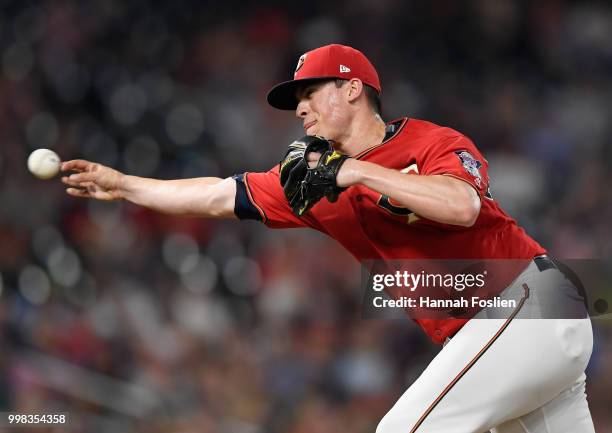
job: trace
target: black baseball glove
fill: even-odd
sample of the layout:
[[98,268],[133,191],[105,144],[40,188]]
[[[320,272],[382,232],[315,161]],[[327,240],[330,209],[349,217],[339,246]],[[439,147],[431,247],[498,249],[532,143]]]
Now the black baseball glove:
[[279,164],[280,183],[283,188],[285,196],[290,203],[297,192],[306,175],[308,164],[304,157],[306,149],[309,143],[318,138],[314,136],[306,136],[290,144],[286,153],[283,159]]
[[[306,136],[291,144],[283,160],[280,164],[280,182],[283,187],[285,195],[295,215],[302,216],[324,196],[331,202],[335,202],[340,194],[345,188],[338,187],[336,183],[336,176],[342,164],[349,157],[334,150],[332,144],[327,140],[318,136]],[[308,154],[312,152],[321,153],[317,166],[312,169],[308,167]]]

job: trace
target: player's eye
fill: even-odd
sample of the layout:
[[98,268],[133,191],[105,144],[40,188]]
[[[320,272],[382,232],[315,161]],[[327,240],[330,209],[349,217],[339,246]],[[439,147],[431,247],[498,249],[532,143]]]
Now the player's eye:
[[316,92],[317,88],[316,86],[309,86],[311,87],[306,87],[302,90],[299,93],[299,99],[310,99],[315,92]]

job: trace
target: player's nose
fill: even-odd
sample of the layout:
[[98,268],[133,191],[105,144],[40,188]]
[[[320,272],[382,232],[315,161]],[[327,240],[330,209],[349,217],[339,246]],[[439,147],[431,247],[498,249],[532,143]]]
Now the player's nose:
[[296,115],[296,117],[301,118],[305,118],[308,113],[308,106],[307,101],[303,100],[302,100],[300,101],[299,101],[295,111]]

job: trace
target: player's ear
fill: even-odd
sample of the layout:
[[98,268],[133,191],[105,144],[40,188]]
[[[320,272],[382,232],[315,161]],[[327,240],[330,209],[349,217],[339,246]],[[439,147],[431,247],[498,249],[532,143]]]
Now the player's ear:
[[355,101],[363,92],[363,84],[361,80],[357,78],[353,78],[348,81],[348,101],[351,103]]

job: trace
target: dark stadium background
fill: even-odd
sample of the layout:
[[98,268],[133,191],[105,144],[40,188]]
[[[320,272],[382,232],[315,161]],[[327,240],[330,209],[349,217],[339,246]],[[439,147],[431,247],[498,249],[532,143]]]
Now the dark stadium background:
[[[377,67],[382,80],[384,119],[406,115],[450,126],[469,135],[489,159],[493,197],[556,257],[612,259],[612,137],[612,9],[607,2],[477,0],[471,1],[414,1],[386,0],[282,2],[236,1],[80,1],[1,2],[0,24],[0,411],[71,414],[68,427],[41,431],[102,432],[306,433],[373,432],[378,421],[438,351],[411,321],[360,319],[359,264],[329,239],[311,231],[272,231],[255,222],[219,222],[163,216],[131,205],[82,201],[65,195],[60,181],[37,181],[25,170],[28,152],[42,146],[56,150],[63,159],[88,158],[133,174],[163,178],[230,175],[248,170],[266,170],[279,160],[287,144],[304,133],[292,113],[277,112],[265,104],[265,94],[273,84],[290,78],[300,53],[330,42],[347,43],[365,52]],[[612,336],[609,320],[595,320],[595,348],[589,368],[588,397],[598,433],[612,432]]]

